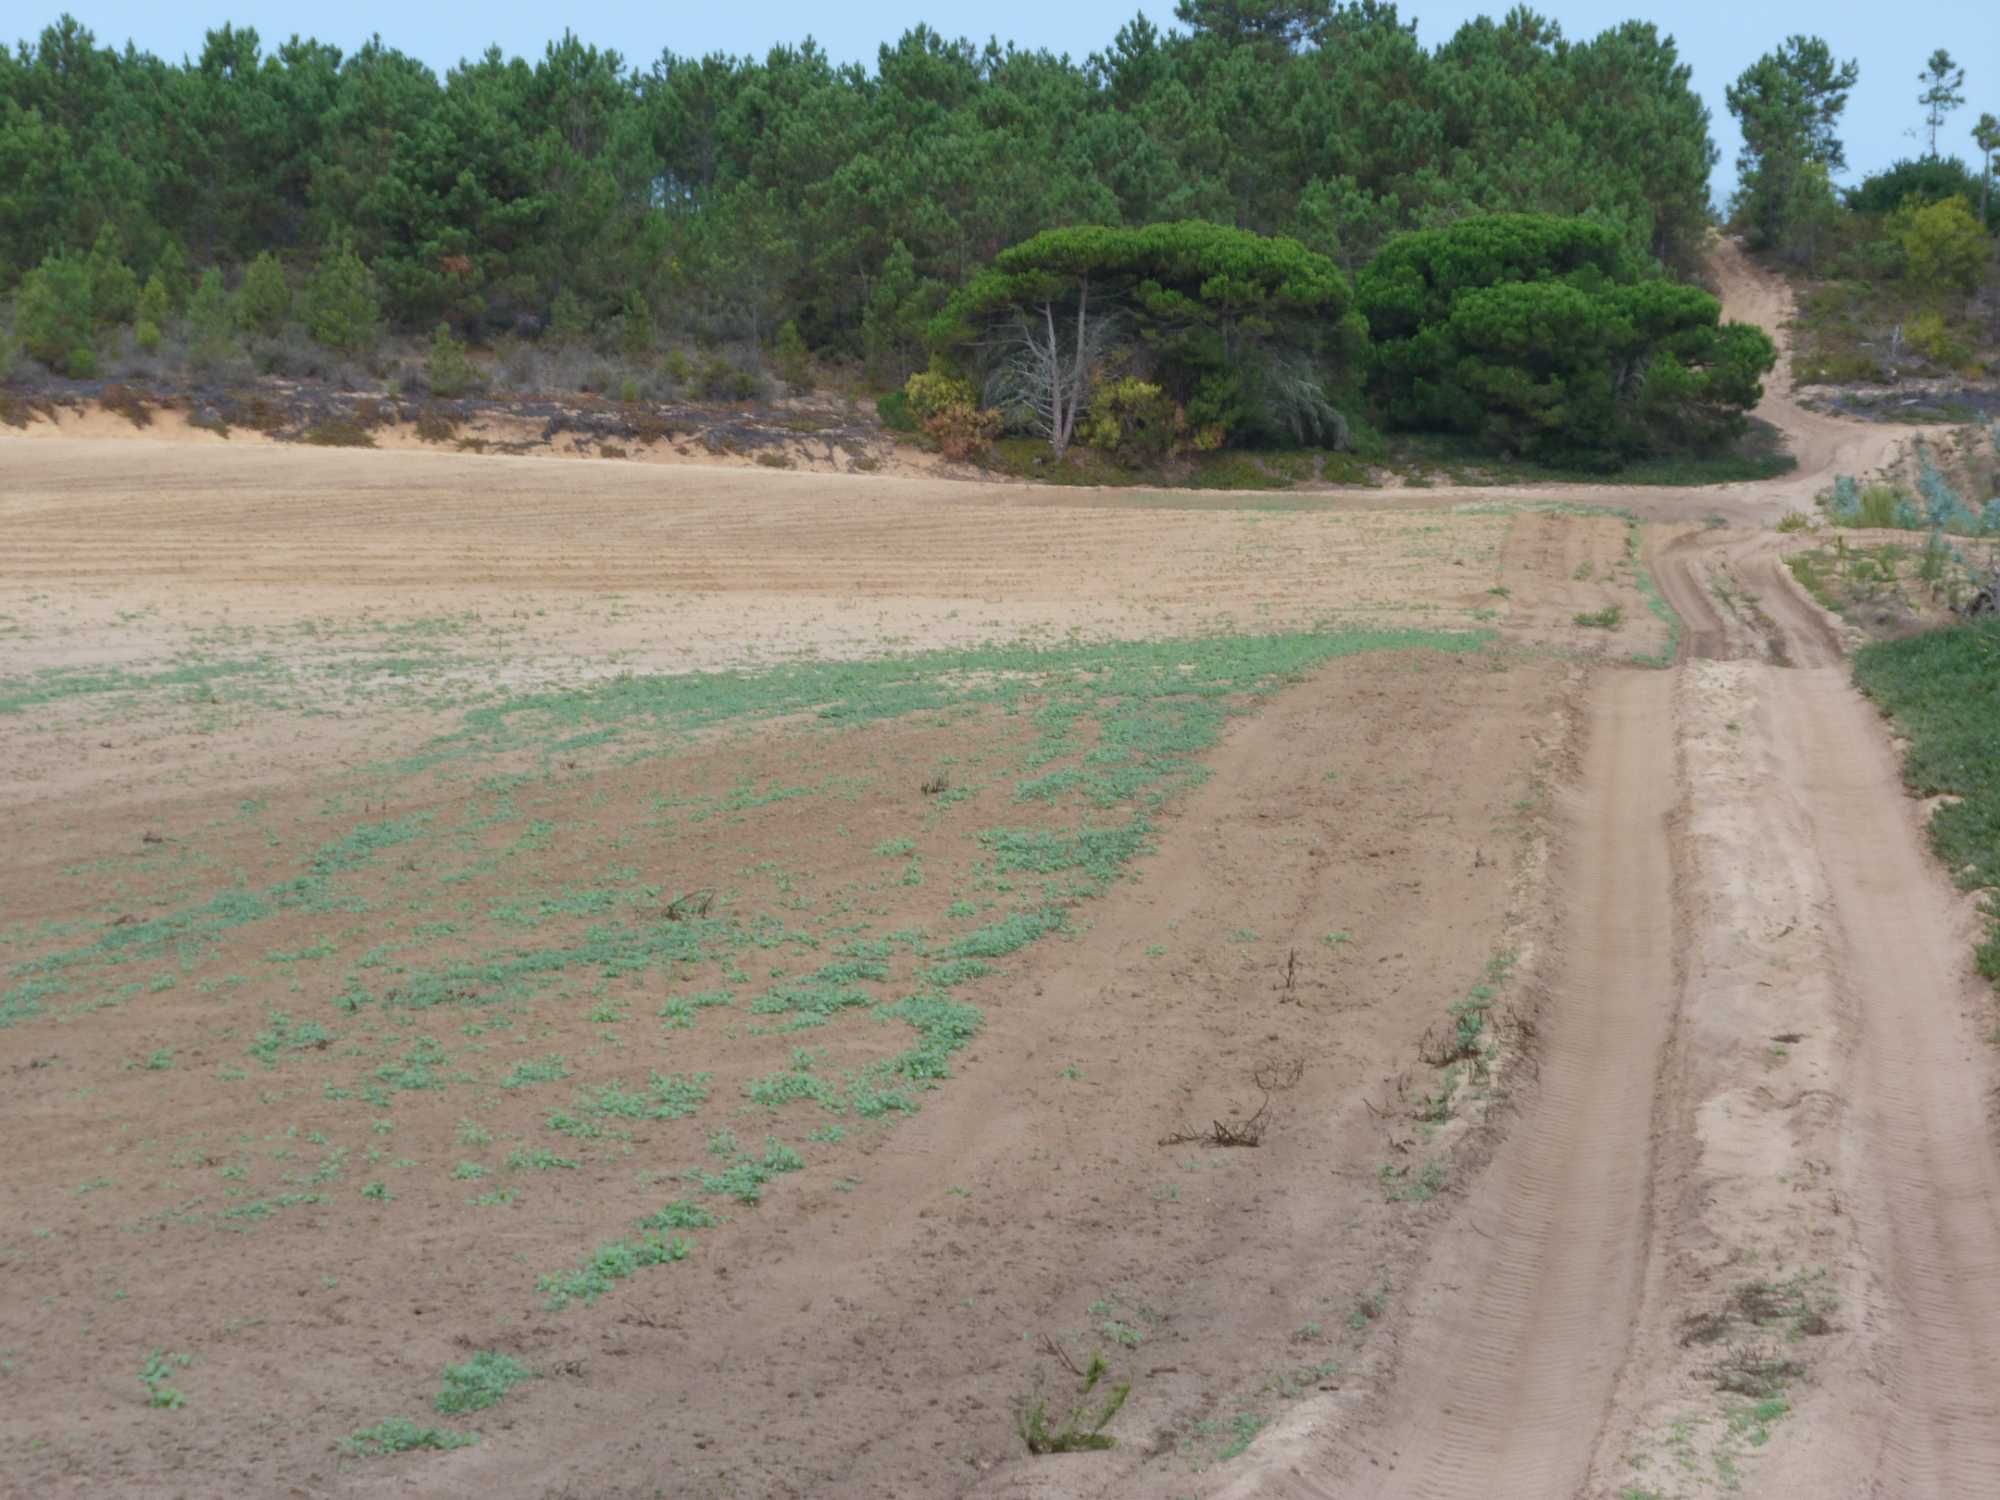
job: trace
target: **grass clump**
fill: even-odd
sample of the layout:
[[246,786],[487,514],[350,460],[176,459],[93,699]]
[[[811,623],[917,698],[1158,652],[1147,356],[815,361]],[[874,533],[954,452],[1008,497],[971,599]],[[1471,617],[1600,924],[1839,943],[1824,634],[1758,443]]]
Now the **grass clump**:
[[569,1076],[565,1058],[552,1054],[540,1060],[524,1060],[516,1064],[500,1082],[500,1087],[512,1090],[547,1082],[558,1081]]
[[918,1032],[919,1044],[889,1061],[889,1071],[912,1081],[933,1081],[949,1077],[949,1057],[970,1042],[983,1023],[983,1013],[976,1007],[958,1002],[941,995],[919,994],[878,1009],[876,1013],[882,1019],[903,1020]]
[[450,1415],[485,1409],[496,1405],[513,1386],[533,1378],[533,1372],[508,1356],[492,1351],[476,1351],[469,1361],[456,1365],[447,1365],[442,1372],[443,1386],[433,1403],[439,1413]]
[[423,1426],[405,1417],[391,1417],[369,1428],[358,1430],[342,1442],[343,1449],[352,1456],[383,1457],[420,1449],[447,1451],[472,1445],[476,1440],[475,1435],[432,1426]]
[[645,1231],[634,1239],[609,1242],[598,1247],[580,1266],[568,1271],[543,1275],[537,1280],[537,1288],[544,1296],[549,1310],[559,1310],[575,1300],[588,1305],[613,1287],[616,1281],[630,1277],[644,1267],[681,1261],[690,1253],[692,1243],[680,1236],[667,1237]]
[[283,1053],[327,1048],[336,1038],[317,1022],[295,1022],[286,1013],[275,1011],[268,1012],[266,1028],[255,1036],[248,1052],[268,1068],[276,1066],[279,1055]]
[[816,1060],[812,1054],[801,1049],[795,1052],[792,1067],[746,1082],[743,1092],[751,1101],[773,1112],[789,1102],[811,1101],[831,1110],[839,1107],[838,1091],[830,1082],[812,1071]]
[[[715,1173],[694,1172],[693,1176],[706,1194],[730,1197],[747,1206],[756,1206],[761,1200],[761,1187],[775,1176],[804,1169],[804,1161],[798,1152],[774,1137],[767,1137],[762,1157],[739,1151],[722,1171]],[[723,1131],[710,1139],[711,1153],[722,1154],[735,1150],[733,1134]]]
[[1593,612],[1577,612],[1572,619],[1577,626],[1585,628],[1601,629],[1609,631],[1617,629],[1623,620],[1622,606],[1614,604]]
[[538,1170],[575,1169],[580,1167],[580,1160],[573,1158],[564,1157],[543,1149],[516,1148],[507,1155],[504,1164],[509,1170]]
[[1132,1390],[1129,1380],[1115,1385],[1104,1399],[1094,1403],[1091,1397],[1109,1370],[1102,1354],[1095,1354],[1082,1374],[1082,1391],[1066,1413],[1052,1419],[1045,1396],[1024,1397],[1016,1407],[1016,1430],[1030,1453],[1036,1455],[1107,1450],[1115,1446],[1117,1440],[1104,1431],[1122,1407]]
[[690,1200],[683,1199],[670,1202],[657,1212],[639,1220],[639,1228],[656,1231],[675,1229],[697,1229],[715,1227],[720,1221],[712,1212]]
[[665,1075],[653,1072],[644,1090],[633,1090],[615,1082],[579,1090],[571,1112],[556,1112],[548,1118],[549,1128],[578,1137],[595,1138],[603,1133],[602,1121],[609,1118],[653,1121],[682,1119],[694,1113],[707,1101],[711,1074]]
[[1065,923],[1065,914],[1055,907],[1014,913],[1000,921],[977,929],[953,942],[947,950],[949,957],[990,959],[1003,957],[1029,945],[1048,933],[1061,930]]

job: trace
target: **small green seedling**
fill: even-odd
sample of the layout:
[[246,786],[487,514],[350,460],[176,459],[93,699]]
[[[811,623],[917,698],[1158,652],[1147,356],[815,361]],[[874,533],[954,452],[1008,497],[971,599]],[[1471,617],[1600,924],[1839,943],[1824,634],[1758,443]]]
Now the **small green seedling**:
[[187,1369],[192,1363],[192,1356],[184,1353],[169,1353],[155,1348],[149,1354],[138,1375],[147,1390],[147,1405],[152,1408],[179,1409],[185,1402],[184,1394],[170,1384],[174,1369]]

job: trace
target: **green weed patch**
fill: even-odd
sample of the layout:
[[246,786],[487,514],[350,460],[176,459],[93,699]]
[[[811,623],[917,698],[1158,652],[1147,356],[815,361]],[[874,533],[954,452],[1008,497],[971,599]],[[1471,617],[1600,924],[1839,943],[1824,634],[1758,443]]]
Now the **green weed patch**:
[[[1909,742],[1904,765],[1905,782],[1915,794],[1957,799],[1938,808],[1929,822],[1930,834],[1938,853],[1964,888],[2000,888],[2000,757],[1993,748],[2000,739],[2000,623],[1989,620],[1869,645],[1856,654],[1854,668],[1858,684],[1894,719]],[[1978,968],[1987,979],[2000,984],[2000,911],[1988,899],[1989,929],[1977,952]]]
[[472,1445],[477,1440],[473,1434],[432,1426],[423,1426],[407,1418],[395,1417],[358,1431],[342,1441],[342,1449],[353,1456],[383,1457],[421,1449],[447,1451]]
[[533,1378],[533,1372],[508,1356],[492,1351],[478,1351],[466,1362],[445,1367],[442,1373],[443,1385],[434,1403],[438,1413],[450,1415],[486,1409],[495,1405],[516,1385]]

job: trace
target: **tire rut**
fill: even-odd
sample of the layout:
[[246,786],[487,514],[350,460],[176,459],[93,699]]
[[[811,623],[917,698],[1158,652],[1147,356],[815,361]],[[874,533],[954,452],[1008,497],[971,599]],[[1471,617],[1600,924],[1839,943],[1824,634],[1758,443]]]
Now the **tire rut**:
[[[1754,741],[1739,740],[1741,755],[1761,769],[1703,802],[1705,816],[1763,828],[1778,857],[1760,871],[1695,859],[1686,909],[1730,911],[1726,890],[1753,878],[1783,910],[1812,912],[1818,947],[1796,956],[1830,986],[1843,1040],[1826,1078],[1842,1128],[1830,1147],[1832,1220],[1739,1215],[1727,1228],[1703,1222],[1732,1163],[1705,1157],[1698,1118],[1734,1093],[1758,1088],[1766,1067],[1753,1053],[1736,1066],[1710,1042],[1706,1079],[1671,1112],[1691,1138],[1663,1148],[1663,1161],[1687,1163],[1681,1174],[1662,1166],[1649,1254],[1679,1259],[1681,1273],[1649,1287],[1619,1419],[1601,1441],[1591,1494],[1617,1493],[1608,1478],[1692,1397],[1672,1371],[1688,1364],[1674,1331],[1716,1291],[1688,1269],[1712,1262],[1718,1232],[1776,1262],[1832,1251],[1851,1299],[1836,1315],[1853,1339],[1792,1396],[1799,1413],[1742,1485],[1750,1495],[1836,1494],[1888,1497],[2000,1495],[2000,1158],[1990,1121],[1994,1070],[1979,1039],[1992,998],[1970,971],[1967,908],[1931,855],[1879,717],[1848,679],[1838,628],[1787,576],[1780,538],[1760,534],[1685,532],[1655,549],[1659,585],[1687,621],[1683,655],[1738,663]],[[1682,1004],[1688,1032],[1725,1024],[1731,1000],[1690,991]],[[1784,788],[1789,815],[1759,825],[1771,782]],[[1725,727],[1684,710],[1680,733],[1715,735]],[[1798,1016],[1797,1000],[1769,1015]]]
[[1839,672],[1790,673],[1772,685],[1773,725],[1787,748],[1790,774],[1809,789],[1813,845],[1823,865],[1834,908],[1837,972],[1856,1023],[1852,1110],[1862,1141],[1849,1158],[1859,1238],[1879,1291],[1878,1457],[1869,1494],[1884,1496],[2000,1495],[2000,1158],[1993,1145],[1989,1106],[1990,1069],[1979,1054],[1978,1015],[1990,1003],[1965,963],[1969,944],[1952,892],[1924,848],[1891,752],[1870,709]]
[[1686,530],[1648,545],[1648,558],[1661,591],[1683,622],[1679,660],[1762,660],[1779,667],[1834,665],[1845,658],[1838,631],[1792,582],[1783,560],[1783,538],[1762,532]]
[[1563,957],[1539,1025],[1545,1041],[1538,1087],[1428,1264],[1404,1361],[1376,1436],[1362,1439],[1344,1482],[1322,1492],[1347,1497],[1472,1497],[1532,1500],[1573,1493],[1583,1480],[1626,1350],[1645,1271],[1653,1088],[1674,1010],[1674,905],[1666,824],[1675,804],[1671,677],[1666,673],[1615,672],[1598,681],[1562,882],[1568,913]]

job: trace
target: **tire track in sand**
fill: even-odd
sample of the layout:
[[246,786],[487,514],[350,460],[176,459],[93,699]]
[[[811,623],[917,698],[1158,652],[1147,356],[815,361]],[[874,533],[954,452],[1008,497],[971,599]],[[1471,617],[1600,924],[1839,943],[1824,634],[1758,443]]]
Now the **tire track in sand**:
[[1667,823],[1676,799],[1671,674],[1615,670],[1598,681],[1561,879],[1565,902],[1563,954],[1539,1026],[1544,1039],[1539,1086],[1467,1199],[1456,1230],[1442,1236],[1421,1280],[1399,1373],[1372,1434],[1360,1436],[1345,1475],[1305,1492],[1348,1496],[1543,1500],[1572,1493],[1581,1482],[1622,1363],[1643,1280],[1647,1232],[1653,1085],[1674,1009],[1674,907]]
[[2000,1496],[2000,1152],[1995,1149],[1989,1102],[1994,1072],[1981,1033],[1992,996],[1970,970],[1967,907],[1928,851],[1917,806],[1904,794],[1898,758],[1874,709],[1853,686],[1825,615],[1785,577],[1775,550],[1765,550],[1767,622],[1777,658],[1806,664],[1808,671],[1765,670],[1761,686],[1778,773],[1802,795],[1808,850],[1830,899],[1827,964],[1850,1022],[1853,1049],[1844,1070],[1856,1140],[1842,1158],[1842,1175],[1870,1285],[1870,1304],[1856,1311],[1864,1331],[1857,1368],[1827,1372],[1830,1383],[1861,1387],[1840,1405],[1873,1418],[1841,1441],[1874,1456],[1864,1494],[1883,1496]]
[[[1707,1370],[1717,1351],[1686,1345],[1687,1318],[1712,1311],[1732,1286],[1799,1268],[1837,1293],[1827,1341],[1785,1347],[1809,1368],[1786,1392],[1792,1411],[1739,1480],[1743,1494],[1908,1497],[2000,1496],[2000,1162],[1988,1115],[1994,1068],[1980,1037],[1992,997],[1970,971],[1967,908],[1927,850],[1919,809],[1903,792],[1897,755],[1873,709],[1852,685],[1832,622],[1784,574],[1779,540],[1764,534],[1688,533],[1655,550],[1662,588],[1688,618],[1687,655],[1732,665],[1681,704],[1683,743],[1746,773],[1707,777],[1683,869],[1686,909],[1709,919],[1693,940],[1666,1107],[1651,1232],[1654,1267],[1627,1371],[1586,1494],[1622,1494],[1621,1477],[1652,1487],[1635,1460],[1689,1414],[1711,1420],[1726,1405]],[[1814,1062],[1803,1072],[1776,1071],[1761,1045],[1772,1031],[1808,1043]],[[1701,1475],[1686,1494],[1737,1488]]]
[[1768,701],[1789,778],[1806,789],[1811,838],[1832,898],[1833,965],[1856,1023],[1850,1107],[1861,1140],[1847,1158],[1860,1241],[1871,1270],[1883,1358],[1874,1441],[1879,1444],[1870,1494],[1885,1496],[2000,1496],[2000,1160],[1993,1147],[1987,1099],[1990,1076],[1976,1022],[1984,1001],[1968,971],[1969,940],[1953,892],[1921,844],[1913,807],[1903,795],[1895,757],[1870,709],[1838,669],[1771,674]]

